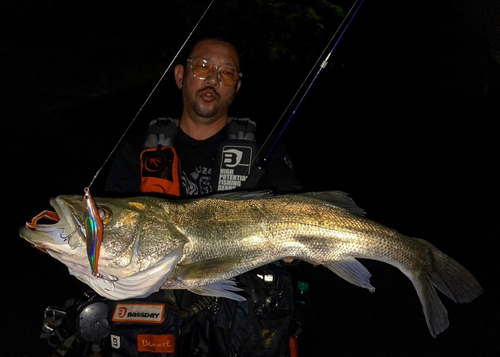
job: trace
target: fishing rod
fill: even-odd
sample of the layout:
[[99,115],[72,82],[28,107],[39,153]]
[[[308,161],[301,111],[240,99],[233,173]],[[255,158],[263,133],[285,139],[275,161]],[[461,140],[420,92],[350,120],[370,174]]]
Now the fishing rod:
[[330,40],[323,51],[320,55],[294,96],[289,103],[268,136],[262,146],[263,147],[266,145],[272,134],[274,132],[298,94],[313,72],[334,40],[336,40],[330,50],[321,62],[317,71],[314,77],[288,118],[283,127],[270,146],[258,168],[262,175],[263,173],[263,169],[279,141],[295,115],[306,96],[320,74],[327,65],[329,59],[338,47],[352,21],[358,12],[364,1],[365,0],[356,0]]

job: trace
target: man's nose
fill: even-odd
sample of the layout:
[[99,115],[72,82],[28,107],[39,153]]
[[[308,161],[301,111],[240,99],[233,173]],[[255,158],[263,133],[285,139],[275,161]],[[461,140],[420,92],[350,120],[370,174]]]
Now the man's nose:
[[219,72],[218,70],[214,68],[205,79],[207,84],[209,84],[213,86],[218,86],[219,84]]

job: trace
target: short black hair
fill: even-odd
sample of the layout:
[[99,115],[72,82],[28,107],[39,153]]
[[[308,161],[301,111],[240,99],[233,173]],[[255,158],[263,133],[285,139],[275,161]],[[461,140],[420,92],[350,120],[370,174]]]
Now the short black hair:
[[187,60],[190,58],[196,46],[200,43],[204,41],[208,41],[210,40],[223,42],[227,43],[233,47],[238,55],[240,70],[241,72],[241,56],[237,46],[236,46],[234,41],[226,37],[218,36],[204,36],[202,37],[198,37],[191,41],[190,40],[190,45],[185,47],[180,54],[177,62],[180,64],[185,65]]

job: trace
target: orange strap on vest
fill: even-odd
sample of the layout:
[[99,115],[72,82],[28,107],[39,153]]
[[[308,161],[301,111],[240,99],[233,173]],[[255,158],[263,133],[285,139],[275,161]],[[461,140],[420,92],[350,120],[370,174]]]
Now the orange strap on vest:
[[290,356],[291,357],[299,357],[298,341],[296,337],[290,336],[289,338]]
[[159,145],[156,147],[150,148],[143,151],[140,156],[141,166],[141,181],[140,192],[150,192],[176,196],[180,196],[180,165],[178,156],[175,150],[172,146],[163,146]]

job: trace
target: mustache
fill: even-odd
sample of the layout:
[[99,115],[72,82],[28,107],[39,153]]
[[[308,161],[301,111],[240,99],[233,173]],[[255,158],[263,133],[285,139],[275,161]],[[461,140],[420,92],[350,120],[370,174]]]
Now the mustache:
[[219,94],[214,88],[210,86],[207,86],[197,91],[197,93],[198,95],[203,93],[204,92],[209,91],[213,93],[217,98],[219,98]]

